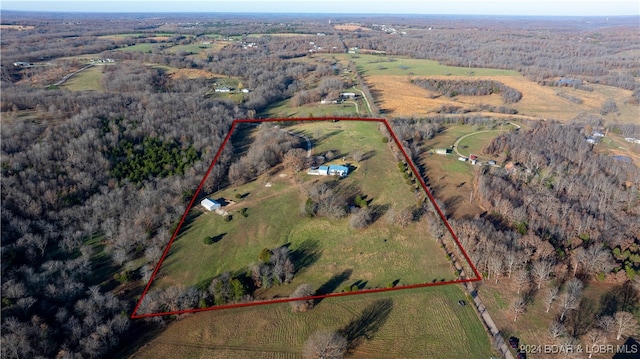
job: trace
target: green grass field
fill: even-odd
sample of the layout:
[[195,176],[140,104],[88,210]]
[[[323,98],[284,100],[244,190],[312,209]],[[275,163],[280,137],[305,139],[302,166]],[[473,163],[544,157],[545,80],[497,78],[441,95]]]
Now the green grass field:
[[140,52],[150,52],[156,47],[158,47],[162,45],[162,43],[139,43],[141,44],[137,44],[125,47],[120,48],[116,49],[119,51]]
[[[330,104],[310,104],[302,106],[294,106],[290,105],[290,100],[285,100],[273,104],[265,109],[260,115],[263,117],[279,118],[300,117],[327,117],[334,116],[339,117],[352,116],[357,114],[355,105],[352,103]],[[367,113],[367,111],[363,104],[359,100],[358,107],[361,114]]]
[[[353,339],[354,349],[350,357],[359,358],[452,358],[487,359],[493,354],[487,334],[471,305],[461,306],[457,303],[459,299],[468,300],[459,286],[440,287],[325,299],[313,309],[304,313],[292,313],[288,304],[281,304],[199,313],[173,323],[154,340],[131,357],[136,359],[159,358],[301,358],[301,351],[305,341],[313,332],[325,330],[343,330],[350,325],[367,334],[370,338]],[[365,322],[363,315],[365,312],[371,314]]]
[[386,56],[355,54],[332,54],[336,59],[353,61],[356,65],[359,71],[363,76],[380,75],[414,75],[418,76],[433,75],[444,75],[465,76],[469,75],[470,70],[474,76],[521,76],[517,71],[496,69],[457,67],[442,65],[435,61],[422,59],[412,59],[400,56]]
[[[154,283],[154,289],[174,285],[205,285],[224,271],[245,272],[250,265],[256,264],[260,250],[289,244],[291,250],[296,251],[310,264],[302,266],[292,284],[274,288],[262,294],[265,298],[275,295],[288,295],[299,283],[308,283],[317,288],[345,270],[352,270],[352,275],[344,284],[365,281],[367,288],[384,287],[397,279],[403,285],[455,279],[456,275],[444,252],[430,236],[426,223],[418,222],[403,228],[387,224],[383,217],[366,229],[351,229],[347,219],[308,218],[300,216],[300,208],[306,199],[303,188],[315,181],[336,181],[331,178],[308,175],[304,173],[279,172],[242,186],[229,188],[208,196],[214,199],[236,200],[236,194],[246,195],[238,203],[227,207],[234,217],[232,221],[226,222],[216,213],[204,212],[198,205],[192,209],[195,218],[174,243],[160,271],[160,276]],[[371,157],[359,163],[352,163],[356,168],[348,177],[339,181],[340,190],[351,194],[360,193],[366,195],[374,207],[385,210],[400,210],[416,203],[411,187],[406,184],[386,144],[382,143],[377,123],[339,121],[295,125],[287,129],[303,132],[310,136],[319,133],[320,137],[314,149],[316,155],[333,150],[339,164],[353,150],[357,149]],[[205,245],[203,239],[215,235],[221,240],[211,245]],[[248,217],[244,218],[237,212],[242,208],[247,208]]]
[[210,49],[216,48],[216,44],[212,43],[213,44],[201,44],[199,43],[197,44],[179,45],[171,47],[165,50],[167,53],[175,54],[180,52],[184,52],[190,54],[199,54]]
[[103,88],[101,83],[103,66],[93,66],[77,74],[72,77],[62,85],[62,89],[63,88],[73,91],[88,91],[86,90],[103,91]]

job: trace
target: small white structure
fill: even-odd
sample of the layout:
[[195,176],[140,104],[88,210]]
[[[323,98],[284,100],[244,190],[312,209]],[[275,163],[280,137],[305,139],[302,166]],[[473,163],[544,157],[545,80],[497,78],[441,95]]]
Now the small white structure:
[[328,166],[320,166],[317,168],[312,168],[306,173],[310,175],[333,176],[346,177],[348,174],[349,168],[345,166],[335,165],[330,165]]
[[435,151],[436,154],[441,155],[446,155],[452,152],[451,151],[451,150],[446,148],[437,148]]
[[248,93],[251,91],[248,89],[244,88],[240,91],[243,93]]
[[207,210],[209,211],[213,211],[217,210],[221,208],[221,204],[215,201],[208,198],[206,198],[201,201],[201,205]]
[[469,158],[461,156],[457,159],[460,161],[466,162],[468,159]]
[[342,92],[340,96],[344,98],[356,98],[357,96],[357,94],[352,92]]
[[227,87],[219,87],[221,88],[217,88],[216,87],[215,92],[227,93],[231,91],[231,89]]

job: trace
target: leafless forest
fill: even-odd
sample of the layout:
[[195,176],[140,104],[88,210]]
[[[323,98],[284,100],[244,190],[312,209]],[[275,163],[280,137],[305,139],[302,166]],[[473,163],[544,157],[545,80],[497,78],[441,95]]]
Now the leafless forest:
[[[203,15],[163,15],[162,20],[152,15],[47,14],[3,12],[2,24],[34,26],[25,30],[2,29],[1,94],[2,358],[52,358],[111,357],[132,343],[130,333],[141,328],[161,328],[167,319],[131,322],[128,316],[194,191],[235,118],[257,117],[270,105],[290,97],[299,104],[313,102],[352,86],[336,76],[332,62],[306,62],[310,40],[329,53],[343,53],[353,47],[434,60],[450,65],[512,69],[539,83],[561,76],[635,91],[631,101],[640,101],[640,70],[637,17],[579,19],[402,17],[372,18],[334,17],[333,23],[360,22],[374,31],[338,32],[326,18],[274,16],[254,17]],[[640,172],[636,166],[593,153],[584,139],[587,129],[615,131],[629,137],[640,138],[640,125],[610,125],[594,114],[567,123],[531,121],[529,130],[509,133],[495,139],[485,152],[514,165],[515,170],[488,169],[477,175],[477,193],[488,210],[486,216],[458,220],[453,224],[480,270],[491,278],[510,277],[523,270],[528,281],[546,282],[553,267],[562,267],[582,281],[604,275],[631,283],[640,267],[640,181]],[[212,33],[239,39],[233,44],[200,57],[154,49],[146,52],[117,52],[117,48],[156,40],[106,36],[124,33],[156,34],[165,23],[175,24],[168,41],[172,46],[198,43],[202,35]],[[232,164],[233,147],[229,145],[206,183],[205,193],[231,182],[240,183],[282,159],[283,151],[270,153],[255,149],[254,157]],[[114,60],[122,66],[105,67],[101,91],[68,91],[51,84],[82,65],[73,56],[90,54]],[[238,77],[251,92],[240,102],[211,97],[212,80],[204,78],[174,78],[149,63]],[[422,140],[434,137],[449,119],[441,118],[398,120],[394,126],[412,156],[418,160],[423,153]],[[180,307],[199,300],[185,293],[167,291],[162,300]],[[382,23],[419,29],[413,35],[392,36],[375,25]],[[601,314],[611,316],[637,310],[638,294],[634,301]],[[254,40],[256,51],[244,51],[243,34],[266,34]],[[603,326],[579,327],[565,321],[563,311],[562,327],[574,325],[574,338]],[[505,103],[517,102],[522,94],[503,88]],[[276,130],[263,141],[292,140]],[[447,91],[459,91],[460,86],[489,87],[493,84],[453,84]],[[280,33],[310,34],[304,38],[267,36]],[[48,62],[56,60],[59,71],[52,75]],[[358,84],[370,96],[365,82]]]

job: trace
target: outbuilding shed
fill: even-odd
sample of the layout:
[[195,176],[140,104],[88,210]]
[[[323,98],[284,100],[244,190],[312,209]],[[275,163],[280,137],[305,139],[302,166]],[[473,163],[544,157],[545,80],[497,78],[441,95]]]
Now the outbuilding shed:
[[214,211],[222,207],[220,203],[215,201],[208,198],[206,198],[201,201],[201,205],[207,210],[210,211]]

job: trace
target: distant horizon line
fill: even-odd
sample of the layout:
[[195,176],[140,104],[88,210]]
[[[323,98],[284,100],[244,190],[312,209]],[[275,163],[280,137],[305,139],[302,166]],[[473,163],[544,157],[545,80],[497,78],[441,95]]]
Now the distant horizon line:
[[178,15],[189,14],[191,15],[196,14],[200,15],[215,14],[248,15],[289,15],[320,16],[367,16],[384,17],[403,16],[408,17],[431,16],[443,16],[447,17],[452,16],[477,17],[498,17],[502,18],[509,17],[532,18],[625,18],[640,17],[640,14],[624,15],[549,15],[505,14],[483,14],[461,13],[346,13],[330,12],[326,13],[320,12],[279,12],[253,11],[154,11],[90,11],[84,10],[80,11],[64,10],[35,10],[13,9],[0,9],[0,13],[6,12],[48,14],[129,14],[142,15],[146,14],[151,15],[163,14],[168,15],[173,14]]

